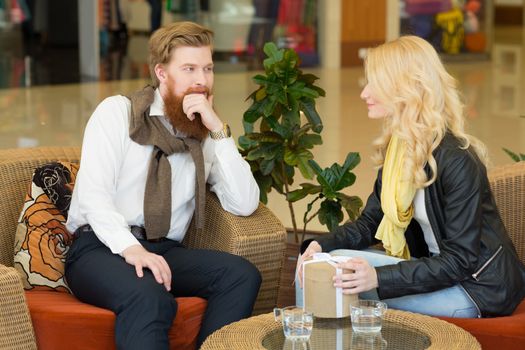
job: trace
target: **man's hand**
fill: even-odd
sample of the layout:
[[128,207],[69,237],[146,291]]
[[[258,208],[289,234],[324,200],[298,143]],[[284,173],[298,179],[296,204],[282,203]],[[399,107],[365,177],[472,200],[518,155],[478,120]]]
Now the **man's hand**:
[[147,251],[141,244],[137,245],[133,245],[125,249],[122,253],[122,255],[127,263],[135,266],[136,272],[139,278],[143,278],[143,268],[148,268],[153,274],[157,282],[164,285],[167,291],[170,291],[171,287],[171,271],[165,259],[161,256]]
[[371,290],[378,287],[378,282],[377,273],[374,267],[371,266],[364,258],[354,257],[343,263],[338,264],[339,268],[343,269],[343,273],[340,275],[333,276],[334,287],[339,288],[343,288],[343,294],[355,294]]
[[183,100],[183,110],[189,119],[193,121],[196,113],[200,114],[203,125],[210,131],[216,132],[222,130],[223,124],[213,109],[213,95],[206,95],[202,93],[192,93],[185,96]]
[[296,268],[296,272],[298,277],[299,285],[302,289],[303,287],[302,274],[303,262],[308,259],[312,257],[315,253],[322,252],[322,248],[317,241],[312,241],[308,246],[304,253],[299,257]]

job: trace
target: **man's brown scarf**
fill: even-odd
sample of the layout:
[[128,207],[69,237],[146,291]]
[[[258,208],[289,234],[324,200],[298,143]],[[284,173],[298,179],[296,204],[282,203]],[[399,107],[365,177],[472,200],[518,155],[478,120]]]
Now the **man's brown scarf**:
[[144,202],[144,215],[146,235],[148,239],[155,239],[165,237],[170,229],[171,213],[171,184],[172,180],[170,163],[167,158],[171,154],[189,151],[195,164],[196,173],[195,192],[196,205],[195,216],[197,228],[202,229],[204,225],[205,191],[204,158],[200,141],[193,138],[179,138],[171,134],[161,122],[162,116],[150,116],[150,106],[153,102],[155,90],[152,86],[146,86],[143,90],[137,91],[130,96],[131,104],[131,109],[129,133],[132,140],[142,145],[153,145],[154,149],[150,161],[146,184]]

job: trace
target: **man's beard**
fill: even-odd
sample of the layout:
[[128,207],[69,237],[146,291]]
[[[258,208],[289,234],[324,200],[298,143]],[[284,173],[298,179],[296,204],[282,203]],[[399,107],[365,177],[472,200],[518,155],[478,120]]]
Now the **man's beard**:
[[191,137],[201,141],[207,137],[209,131],[202,122],[200,114],[196,114],[193,121],[189,119],[183,110],[182,103],[185,96],[192,93],[205,93],[207,97],[209,94],[209,89],[206,87],[194,88],[190,88],[181,96],[177,96],[172,89],[172,84],[168,84],[166,96],[163,96],[164,104],[164,110],[166,117],[174,129],[175,132],[179,131],[187,137]]

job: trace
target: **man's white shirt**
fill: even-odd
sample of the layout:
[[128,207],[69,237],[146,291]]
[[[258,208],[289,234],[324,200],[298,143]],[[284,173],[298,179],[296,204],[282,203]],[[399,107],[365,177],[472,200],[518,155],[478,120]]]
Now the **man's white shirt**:
[[[74,232],[81,225],[90,224],[98,238],[116,254],[139,242],[130,232],[130,225],[144,226],[143,208],[145,187],[150,160],[153,149],[152,145],[143,146],[136,143],[129,138],[129,117],[131,105],[129,99],[123,96],[112,96],[101,102],[94,112],[86,126],[82,148],[80,168],[76,180],[66,226],[70,232]],[[247,216],[254,212],[259,203],[259,189],[248,164],[239,153],[232,138],[217,140],[207,137],[202,143],[205,168],[205,177],[212,191],[216,193],[223,208],[236,215]],[[195,209],[195,166],[189,152],[172,154],[168,157],[172,170],[172,212],[170,228],[166,238],[182,241],[188,228]],[[155,93],[154,101],[150,108],[150,115],[160,119],[168,130],[173,133],[172,127],[164,116],[162,97],[157,89]]]

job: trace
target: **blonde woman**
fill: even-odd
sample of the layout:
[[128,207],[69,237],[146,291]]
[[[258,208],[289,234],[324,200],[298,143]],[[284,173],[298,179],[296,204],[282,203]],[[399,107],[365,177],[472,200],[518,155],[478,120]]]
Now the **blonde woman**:
[[[486,157],[484,145],[464,131],[464,117],[455,79],[446,72],[437,54],[430,44],[418,37],[406,36],[370,50],[364,65],[368,82],[360,95],[368,107],[368,117],[384,121],[383,134],[374,142],[377,149],[376,158],[379,169],[374,188],[359,219],[304,245],[305,249],[298,263],[299,271],[303,261],[317,252],[325,251],[354,257],[340,266],[348,271],[334,278],[334,286],[343,288],[344,293],[359,294],[361,298],[381,299],[393,308],[437,316],[460,317],[481,317],[511,314],[525,295],[525,268],[520,262],[500,218],[490,189],[485,167]],[[380,241],[383,245],[387,254],[367,248]],[[297,304],[302,304],[299,288]]]

